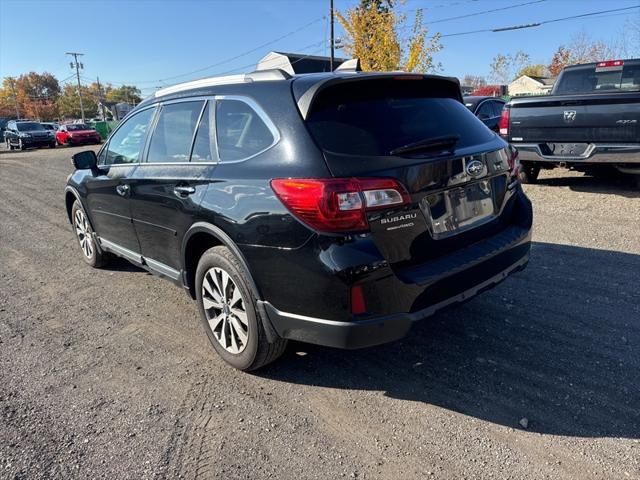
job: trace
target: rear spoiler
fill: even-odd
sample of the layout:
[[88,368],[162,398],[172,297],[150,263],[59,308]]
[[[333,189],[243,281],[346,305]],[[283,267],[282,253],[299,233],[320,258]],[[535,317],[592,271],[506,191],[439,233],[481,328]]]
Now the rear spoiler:
[[314,75],[303,76],[293,81],[293,93],[299,110],[303,119],[307,119],[314,102],[320,93],[327,88],[340,84],[353,82],[383,79],[411,80],[412,79],[425,81],[430,80],[445,85],[451,89],[451,97],[463,103],[463,99],[461,93],[459,80],[454,77],[447,77],[435,75],[420,74],[401,72],[368,73],[355,72],[336,75],[323,75],[319,77]]

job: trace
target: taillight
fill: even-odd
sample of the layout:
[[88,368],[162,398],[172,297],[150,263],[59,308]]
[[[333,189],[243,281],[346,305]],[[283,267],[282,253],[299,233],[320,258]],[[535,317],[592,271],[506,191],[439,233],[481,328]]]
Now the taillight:
[[501,117],[498,124],[499,130],[499,134],[504,137],[507,137],[509,133],[510,107],[505,106],[501,113]]
[[385,178],[333,178],[329,179],[275,179],[271,181],[271,187],[282,202],[296,217],[314,229],[327,232],[363,231],[368,229],[366,214],[368,210],[398,206],[410,202],[410,198],[404,187],[397,180]]

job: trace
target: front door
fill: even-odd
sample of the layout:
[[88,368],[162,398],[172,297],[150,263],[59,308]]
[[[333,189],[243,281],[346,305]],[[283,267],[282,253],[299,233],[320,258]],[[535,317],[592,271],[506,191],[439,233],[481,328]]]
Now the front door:
[[209,118],[212,113],[204,100],[168,103],[162,106],[153,132],[149,142],[147,158],[134,173],[131,192],[133,221],[140,243],[141,251],[145,261],[151,268],[170,277],[177,278],[181,265],[181,241],[187,229],[194,223],[198,208],[206,190],[214,165],[212,137],[209,133]]
[[140,248],[132,221],[130,200],[131,194],[131,178],[138,167],[139,159],[144,147],[147,131],[155,110],[154,108],[149,108],[134,115],[125,121],[112,136],[108,143],[100,153],[98,174],[86,182],[88,204],[94,227],[100,239],[106,243],[108,247],[124,249],[123,255],[128,256],[127,252],[139,254]]

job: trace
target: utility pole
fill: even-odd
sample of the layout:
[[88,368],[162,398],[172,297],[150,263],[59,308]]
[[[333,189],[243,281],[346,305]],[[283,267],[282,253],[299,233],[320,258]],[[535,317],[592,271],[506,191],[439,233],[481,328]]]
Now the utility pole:
[[77,82],[78,86],[78,91],[81,111],[82,123],[85,123],[85,117],[82,96],[80,78],[79,74],[79,70],[83,68],[83,64],[78,62],[78,56],[81,56],[85,54],[74,52],[66,52],[66,54],[74,57],[74,62],[71,62],[70,67],[76,69]]
[[331,45],[330,52],[330,71],[333,72],[334,68],[334,1],[330,0],[330,41]]
[[11,76],[7,79],[9,80],[10,87],[12,91],[14,102],[16,113],[16,119],[20,119],[19,109],[17,100],[17,96],[15,91],[14,80]]

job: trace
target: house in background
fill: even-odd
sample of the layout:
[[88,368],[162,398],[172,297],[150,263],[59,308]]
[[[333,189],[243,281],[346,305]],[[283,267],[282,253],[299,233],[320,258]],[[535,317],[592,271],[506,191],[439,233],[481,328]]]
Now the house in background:
[[508,85],[508,94],[511,96],[536,95],[543,95],[549,93],[555,82],[556,78],[539,77],[523,75]]
[[[291,75],[302,73],[330,72],[330,58],[323,56],[314,56],[302,54],[279,52],[271,51],[258,62],[256,70],[265,70],[277,68],[283,70]],[[334,70],[343,63],[347,59],[339,58],[334,58]]]

